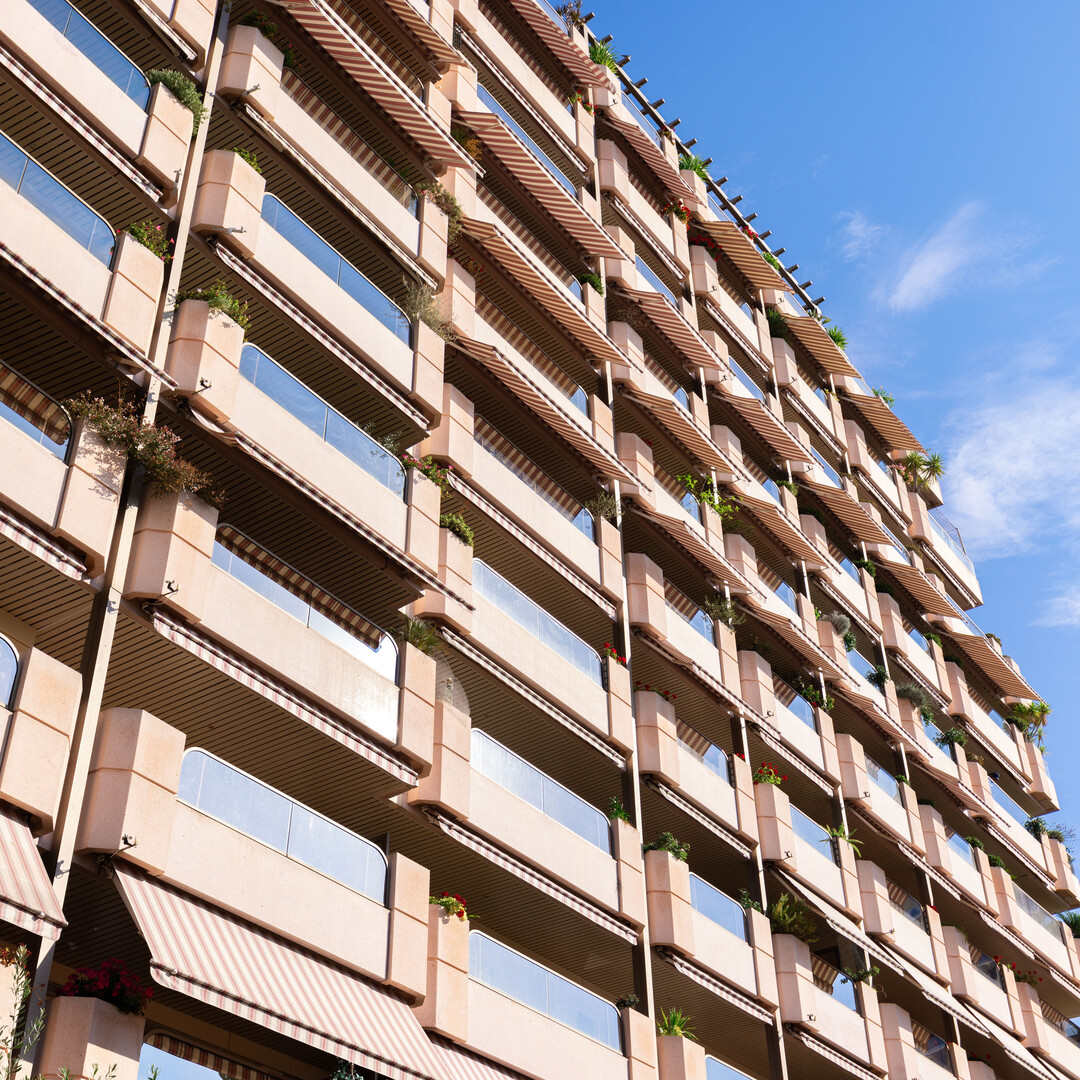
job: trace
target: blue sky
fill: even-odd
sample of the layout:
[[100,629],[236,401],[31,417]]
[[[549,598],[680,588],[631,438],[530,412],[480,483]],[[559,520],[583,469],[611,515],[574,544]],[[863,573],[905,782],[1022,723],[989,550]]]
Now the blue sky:
[[1075,0],[1024,5],[995,0],[894,4],[833,0],[815,5],[776,0],[756,12],[710,0],[661,5],[632,0],[591,0],[593,32],[612,35],[616,56],[631,54],[630,75],[649,78],[649,98],[666,97],[665,118],[681,118],[680,138],[698,138],[694,151],[713,159],[712,175],[730,177],[726,192],[744,195],[740,210],[759,213],[754,223],[814,284],[811,296],[825,295],[824,312],[846,331],[849,354],[872,385],[883,385],[896,397],[896,410],[928,446],[946,456],[945,512],[959,525],[982,581],[985,605],[971,614],[984,630],[996,632],[1053,710],[1047,743],[1064,819],[1080,828],[1080,788],[1070,781],[1070,766],[1080,761],[1080,733],[1073,724],[1073,693],[1080,631],[1080,373],[1076,369],[1080,273],[1075,257],[1080,231],[1080,154],[1076,114],[1080,77],[1074,55],[1080,12]]

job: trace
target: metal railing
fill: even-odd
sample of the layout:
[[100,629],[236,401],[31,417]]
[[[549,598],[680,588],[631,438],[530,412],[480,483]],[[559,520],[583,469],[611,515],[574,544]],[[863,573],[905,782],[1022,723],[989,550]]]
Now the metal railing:
[[1023,826],[1032,816],[1005,792],[995,780],[989,779],[994,802],[1019,824]]
[[278,233],[406,345],[411,344],[412,331],[409,317],[387,295],[343,257],[316,232],[275,196],[268,193],[264,196],[261,213],[263,221]]
[[383,447],[369,435],[322,399],[256,346],[245,343],[241,356],[240,374],[312,431],[330,446],[337,450],[384,486],[399,496],[404,496],[405,474],[398,458]]
[[190,749],[184,754],[177,798],[186,804],[290,858],[308,866],[381,904],[386,903],[387,858],[375,844],[285,795],[281,792],[201,749]]
[[935,508],[929,511],[928,516],[931,527],[937,536],[943,539],[956,556],[971,572],[975,573],[973,563],[963,547],[959,532],[949,523],[953,532],[940,521]]
[[114,248],[115,234],[108,222],[5,135],[0,131],[0,179],[32,204],[107,267],[111,265]]

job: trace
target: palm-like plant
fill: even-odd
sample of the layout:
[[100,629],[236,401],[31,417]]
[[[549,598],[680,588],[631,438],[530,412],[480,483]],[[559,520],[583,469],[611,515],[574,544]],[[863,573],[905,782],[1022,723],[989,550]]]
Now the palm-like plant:
[[670,1036],[687,1038],[696,1041],[697,1037],[690,1029],[691,1018],[679,1008],[673,1006],[665,1012],[662,1008],[657,1023],[659,1034],[663,1036]]
[[592,61],[605,67],[614,72],[617,70],[617,62],[614,53],[609,44],[600,41],[596,39],[591,39],[589,47],[589,54]]
[[684,153],[679,156],[679,170],[690,170],[697,174],[702,180],[708,180],[708,175],[705,160],[700,155]]
[[847,340],[846,336],[841,328],[837,326],[829,326],[825,329],[829,336],[839,348],[846,349],[847,345]]

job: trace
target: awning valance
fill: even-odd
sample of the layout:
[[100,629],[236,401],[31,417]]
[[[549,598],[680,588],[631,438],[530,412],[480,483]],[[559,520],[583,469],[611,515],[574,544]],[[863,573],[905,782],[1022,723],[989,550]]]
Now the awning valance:
[[0,806],[0,918],[44,938],[56,939],[67,924],[29,827],[18,812],[8,806]]

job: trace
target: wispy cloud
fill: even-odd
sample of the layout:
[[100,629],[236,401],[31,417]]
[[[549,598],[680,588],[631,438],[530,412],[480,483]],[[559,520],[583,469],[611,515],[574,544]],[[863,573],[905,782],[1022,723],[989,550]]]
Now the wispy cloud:
[[1068,628],[1080,628],[1080,585],[1073,584],[1066,587],[1061,594],[1046,602],[1044,615],[1035,621],[1036,625],[1047,627]]
[[841,213],[839,217],[846,220],[836,240],[845,259],[851,261],[864,258],[873,253],[888,230],[886,226],[874,223],[859,211]]

